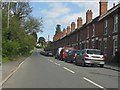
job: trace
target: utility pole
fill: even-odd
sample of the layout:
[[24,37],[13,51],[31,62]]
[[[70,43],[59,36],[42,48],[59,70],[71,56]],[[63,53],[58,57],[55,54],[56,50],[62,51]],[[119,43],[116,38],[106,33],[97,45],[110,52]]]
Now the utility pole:
[[49,41],[50,36],[48,34],[48,43]]

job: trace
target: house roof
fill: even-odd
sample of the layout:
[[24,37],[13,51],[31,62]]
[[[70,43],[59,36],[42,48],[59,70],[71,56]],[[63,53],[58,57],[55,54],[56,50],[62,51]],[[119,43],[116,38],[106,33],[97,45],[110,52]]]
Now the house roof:
[[99,21],[103,19],[104,18],[118,9],[119,11],[120,7],[120,3],[117,4],[117,5],[107,11],[104,15],[99,18]]

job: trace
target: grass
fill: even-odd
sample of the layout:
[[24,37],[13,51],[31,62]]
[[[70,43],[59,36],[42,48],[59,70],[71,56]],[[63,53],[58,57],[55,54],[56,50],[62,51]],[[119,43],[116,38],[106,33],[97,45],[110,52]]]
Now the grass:
[[8,57],[3,57],[2,59],[2,63],[8,63],[10,61]]

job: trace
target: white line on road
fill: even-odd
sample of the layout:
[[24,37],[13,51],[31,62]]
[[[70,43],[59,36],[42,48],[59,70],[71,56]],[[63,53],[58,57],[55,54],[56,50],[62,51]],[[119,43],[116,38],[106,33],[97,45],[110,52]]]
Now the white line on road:
[[55,64],[59,66],[61,65],[57,63],[56,63]]
[[0,85],[2,85],[14,74],[21,66],[25,61],[25,59],[22,63],[21,62],[17,68],[16,66],[16,69],[11,72],[1,83],[0,81]]
[[93,84],[98,87],[103,89],[104,90],[108,90],[103,87],[94,82],[90,80],[85,77],[83,77],[83,79]]
[[51,59],[50,62],[53,62]]
[[65,67],[63,67],[64,69],[72,73],[76,73],[75,72]]

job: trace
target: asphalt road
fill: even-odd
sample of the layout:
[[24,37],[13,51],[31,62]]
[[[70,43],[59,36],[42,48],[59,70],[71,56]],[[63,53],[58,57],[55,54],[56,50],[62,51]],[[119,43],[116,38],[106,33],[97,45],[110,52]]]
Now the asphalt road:
[[98,89],[100,88],[104,90],[110,90],[107,88],[118,88],[118,76],[118,72],[113,70],[105,69],[107,68],[93,67],[84,67],[73,65],[75,64],[68,63],[54,59],[54,57],[49,57],[43,56],[39,54],[40,50],[35,49],[34,52],[31,57],[27,58],[17,71],[3,84],[3,88],[98,88]]

